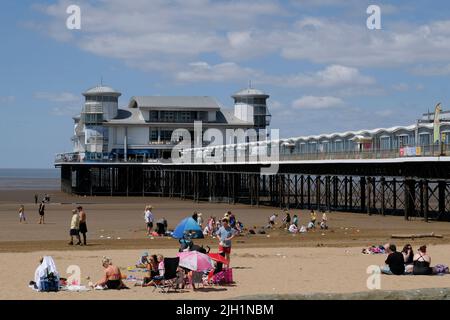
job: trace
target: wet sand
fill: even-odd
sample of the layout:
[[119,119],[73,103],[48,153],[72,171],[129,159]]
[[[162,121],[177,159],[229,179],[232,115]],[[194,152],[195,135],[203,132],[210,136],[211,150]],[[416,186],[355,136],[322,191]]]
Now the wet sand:
[[[33,204],[34,191],[0,191],[0,262],[3,270],[17,270],[12,278],[9,272],[2,272],[3,287],[0,291],[0,299],[117,299],[157,299],[166,298],[148,288],[135,288],[121,292],[101,292],[42,294],[35,293],[26,286],[33,276],[39,256],[52,254],[62,274],[69,264],[81,265],[84,278],[87,274],[95,279],[101,276],[100,258],[104,255],[110,255],[120,267],[133,265],[142,249],[175,257],[178,246],[177,240],[163,237],[151,239],[145,236],[145,226],[143,218],[143,208],[148,203],[153,205],[156,219],[166,217],[171,229],[183,218],[192,214],[194,210],[202,212],[205,220],[211,215],[221,217],[229,209],[248,227],[266,225],[269,214],[279,212],[279,223],[283,215],[278,208],[212,203],[197,203],[187,200],[133,197],[127,198],[95,197],[77,197],[50,190],[51,203],[47,205],[45,225],[38,225],[37,205]],[[366,291],[366,267],[372,264],[383,264],[384,255],[361,255],[361,248],[374,244],[385,244],[393,233],[434,233],[444,235],[442,239],[423,239],[394,241],[400,247],[407,242],[416,247],[423,244],[431,245],[430,252],[434,263],[450,264],[450,223],[442,222],[425,223],[418,218],[408,222],[401,217],[332,212],[327,213],[330,229],[323,232],[319,230],[294,236],[278,228],[264,235],[252,235],[236,237],[233,243],[232,263],[235,268],[236,285],[229,287],[215,287],[193,292],[167,295],[172,299],[218,299],[261,294],[294,294],[310,292],[351,292]],[[383,277],[382,290],[439,287],[450,287],[450,276],[436,277]],[[77,204],[81,204],[88,214],[89,246],[67,246],[71,210]],[[25,205],[28,224],[19,224],[17,209],[21,203]],[[293,209],[290,214],[300,214],[300,224],[306,224],[309,219],[309,211]],[[217,240],[213,239],[195,240],[197,244],[209,245],[213,251],[217,251]]]

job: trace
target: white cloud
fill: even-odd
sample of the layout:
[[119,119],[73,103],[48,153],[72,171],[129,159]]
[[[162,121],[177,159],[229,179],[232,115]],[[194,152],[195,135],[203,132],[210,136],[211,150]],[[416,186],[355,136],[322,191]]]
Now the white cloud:
[[205,62],[195,62],[189,64],[189,68],[186,70],[178,72],[175,76],[177,81],[184,82],[201,82],[199,81],[207,82],[211,81],[216,82],[222,82],[250,79],[256,76],[257,72],[249,68],[243,68],[232,62],[227,62],[214,65],[211,65]]
[[82,100],[81,96],[77,95],[67,92],[58,93],[42,92],[37,92],[34,94],[34,98],[39,99],[46,100],[52,102],[56,102],[61,103],[61,102],[65,103],[74,102],[81,102]]
[[175,77],[177,81],[184,82],[221,82],[243,80],[251,79],[254,84],[259,84],[283,87],[296,88],[300,87],[323,88],[341,88],[343,89],[348,87],[357,88],[353,93],[347,92],[342,95],[357,95],[365,87],[369,88],[376,83],[374,78],[361,74],[357,68],[348,67],[340,65],[335,65],[327,66],[325,69],[314,72],[282,75],[275,75],[267,74],[257,70],[243,67],[233,62],[226,62],[214,65],[211,65],[203,61],[188,64],[187,68],[176,73]]
[[[43,30],[59,41],[69,41],[84,50],[100,56],[111,57],[125,61],[128,65],[145,70],[154,70],[174,74],[182,70],[189,61],[202,60],[202,55],[211,54],[230,62],[243,61],[250,58],[277,54],[286,59],[303,60],[315,63],[353,67],[398,66],[415,63],[449,62],[450,42],[450,20],[434,21],[422,24],[401,23],[393,24],[376,31],[368,30],[364,23],[350,22],[344,19],[338,20],[319,16],[302,18],[296,21],[290,20],[300,13],[303,5],[341,5],[344,1],[330,0],[302,0],[289,3],[276,1],[173,0],[169,1],[158,0],[148,1],[143,0],[129,1],[116,0],[92,2],[85,0],[78,1],[82,11],[82,32],[69,31],[65,28],[66,8],[72,1],[60,0],[55,4],[34,6],[50,18],[43,23],[30,22],[34,29]],[[384,13],[392,13],[397,9],[391,5],[380,4]],[[303,81],[302,77],[292,80]],[[350,1],[354,5],[360,1]]]
[[362,75],[358,69],[339,65],[332,65],[327,67],[323,70],[321,70],[311,73],[301,73],[293,75],[275,76],[268,76],[260,80],[265,83],[274,83],[281,86],[292,87],[336,87],[353,85],[356,86],[363,86],[375,84],[375,80],[371,77]]
[[285,44],[282,48],[282,55],[289,59],[305,59],[317,63],[335,63],[353,66],[394,66],[416,63],[422,61],[448,61],[450,48],[450,20],[436,21],[421,25],[397,25],[378,31],[368,30],[364,24],[354,24],[322,18],[305,18],[296,22],[294,29],[286,34]]
[[329,96],[304,96],[292,102],[292,107],[295,109],[325,109],[338,107],[343,105],[344,101],[340,98]]
[[441,65],[423,66],[419,66],[413,69],[412,68],[412,73],[416,75],[423,76],[445,76],[450,75],[450,64],[445,64],[447,65]]

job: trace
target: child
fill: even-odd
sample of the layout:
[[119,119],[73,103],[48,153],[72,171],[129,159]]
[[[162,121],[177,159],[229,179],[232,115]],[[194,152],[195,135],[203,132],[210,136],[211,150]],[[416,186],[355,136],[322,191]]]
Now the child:
[[19,219],[21,224],[23,222],[21,221],[26,222],[25,211],[24,205],[21,205],[19,209]]
[[141,256],[137,262],[136,264],[136,268],[146,268],[149,262],[148,257],[149,257],[149,253],[147,252],[143,252]]

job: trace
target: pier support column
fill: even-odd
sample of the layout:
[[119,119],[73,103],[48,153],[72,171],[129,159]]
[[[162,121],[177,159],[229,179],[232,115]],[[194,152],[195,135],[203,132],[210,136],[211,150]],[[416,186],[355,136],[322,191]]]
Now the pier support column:
[[321,201],[321,178],[322,177],[318,176],[316,178],[316,207],[318,211],[320,211]]
[[415,210],[415,180],[410,179],[406,179],[405,182],[405,195],[404,193],[405,199],[405,207],[404,216],[405,220],[409,220],[409,218],[414,215],[413,214]]
[[424,179],[422,187],[423,191],[423,198],[424,216],[424,221],[427,222],[428,222],[429,204],[429,194],[428,181]]
[[384,217],[385,213],[385,198],[386,182],[384,177],[382,177],[380,178],[381,188],[381,213]]
[[367,180],[367,212],[370,217],[371,213],[371,207],[372,201],[371,203],[372,191],[372,177],[368,177]]
[[439,213],[438,218],[440,219],[445,216],[445,200],[446,186],[446,182],[444,181],[439,181],[438,184],[438,195],[439,209]]
[[360,180],[360,198],[361,212],[364,212],[366,209],[366,179],[365,177],[361,177]]

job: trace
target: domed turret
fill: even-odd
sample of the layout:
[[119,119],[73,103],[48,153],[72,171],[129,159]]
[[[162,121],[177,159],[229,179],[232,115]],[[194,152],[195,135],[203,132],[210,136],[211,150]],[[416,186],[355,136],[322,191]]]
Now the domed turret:
[[235,110],[235,115],[238,119],[249,122],[253,123],[256,129],[265,129],[270,123],[270,115],[268,111],[266,101],[270,96],[266,94],[263,91],[249,87],[238,92],[231,96],[234,100]]
[[84,112],[87,114],[102,114],[102,120],[108,120],[112,119],[116,117],[118,112],[118,99],[122,94],[110,87],[101,85],[92,88],[83,93],[85,97],[85,108]]

